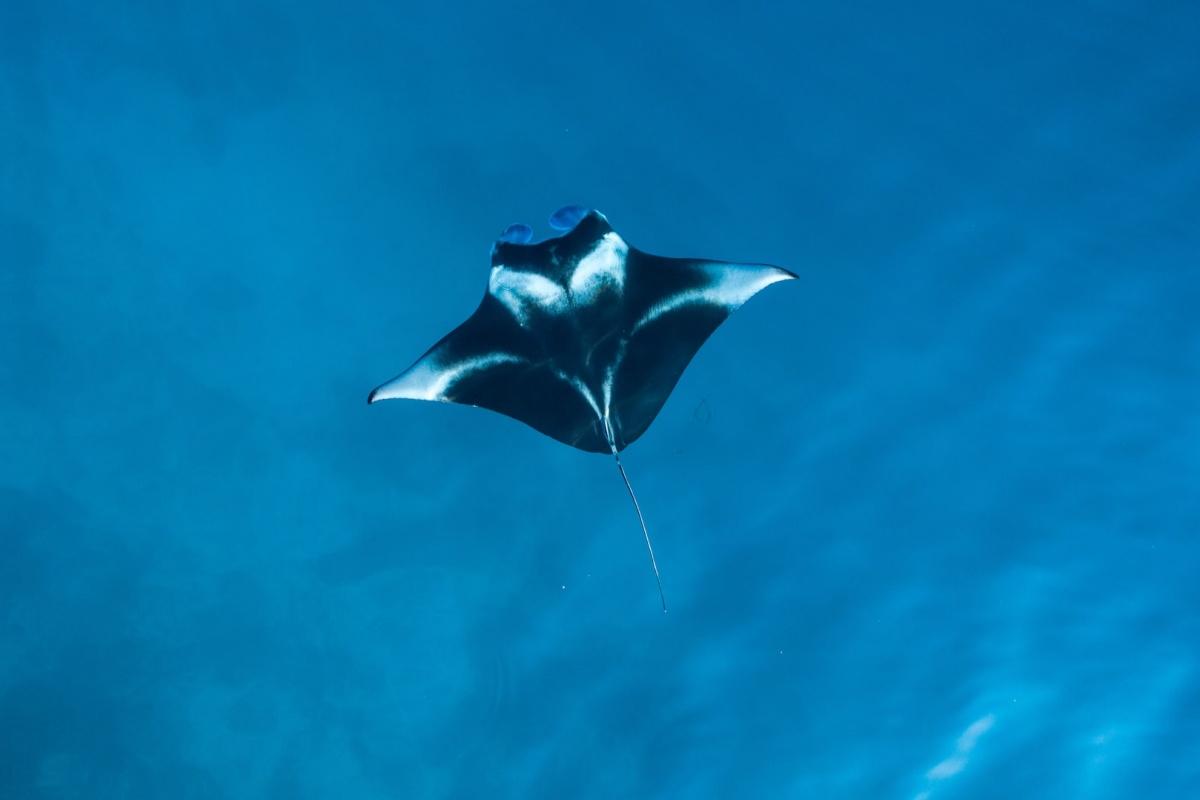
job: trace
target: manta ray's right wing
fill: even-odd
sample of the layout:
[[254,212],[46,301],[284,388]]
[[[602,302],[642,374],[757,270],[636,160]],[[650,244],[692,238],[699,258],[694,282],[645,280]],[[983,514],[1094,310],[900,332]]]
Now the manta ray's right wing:
[[629,445],[643,433],[657,415],[685,369],[705,341],[735,310],[768,285],[798,277],[793,272],[771,265],[665,258],[631,250],[628,266],[626,341],[610,385],[611,413],[619,449]]

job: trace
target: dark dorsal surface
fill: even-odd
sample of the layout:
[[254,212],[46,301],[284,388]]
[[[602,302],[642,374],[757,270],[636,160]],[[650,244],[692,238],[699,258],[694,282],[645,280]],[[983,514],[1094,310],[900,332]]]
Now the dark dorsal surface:
[[474,405],[506,414],[564,443],[591,452],[620,451],[641,436],[659,412],[688,363],[711,333],[736,309],[765,286],[797,276],[774,266],[652,256],[628,245],[599,212],[561,212],[555,214],[558,222],[578,221],[563,235],[536,243],[521,243],[509,235],[494,243],[488,289],[477,311],[401,374],[373,391],[368,400],[406,398]]

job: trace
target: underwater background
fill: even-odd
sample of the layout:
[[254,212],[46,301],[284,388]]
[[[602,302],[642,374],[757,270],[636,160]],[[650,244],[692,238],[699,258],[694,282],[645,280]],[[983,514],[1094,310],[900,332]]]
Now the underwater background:
[[[1200,798],[1200,7],[1193,3],[271,3],[90,4],[5,1],[0,20],[0,798]],[[632,245],[654,253],[780,263],[802,276],[755,297],[704,346],[651,430],[624,454],[654,539],[671,613],[662,615],[637,522],[611,459],[572,450],[496,413],[405,401],[367,407],[366,395],[474,310],[486,285],[490,242],[512,221],[535,224],[566,202],[599,208]]]

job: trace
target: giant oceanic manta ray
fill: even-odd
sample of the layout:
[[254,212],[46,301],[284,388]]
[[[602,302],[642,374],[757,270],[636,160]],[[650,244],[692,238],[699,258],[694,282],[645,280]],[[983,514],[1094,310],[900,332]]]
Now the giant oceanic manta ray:
[[478,309],[401,374],[371,392],[367,402],[404,398],[479,406],[510,416],[561,442],[589,452],[612,453],[634,505],[644,536],[665,612],[665,596],[645,521],[619,453],[643,434],[659,412],[691,359],[716,328],[749,298],[771,284],[798,276],[776,266],[653,256],[628,245],[599,212],[571,205],[552,214],[550,222],[562,235],[532,244],[532,228],[512,224],[493,245],[488,288]]

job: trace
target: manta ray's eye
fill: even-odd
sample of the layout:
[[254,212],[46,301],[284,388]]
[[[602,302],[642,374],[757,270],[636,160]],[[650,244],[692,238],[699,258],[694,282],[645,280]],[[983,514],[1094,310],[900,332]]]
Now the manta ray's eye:
[[500,236],[498,240],[506,242],[518,244],[527,244],[532,240],[533,234],[532,228],[528,225],[519,223],[515,223],[508,226]]
[[560,208],[551,215],[548,221],[550,226],[555,229],[561,231],[571,231],[587,214],[589,210],[581,206],[573,205],[569,205]]

